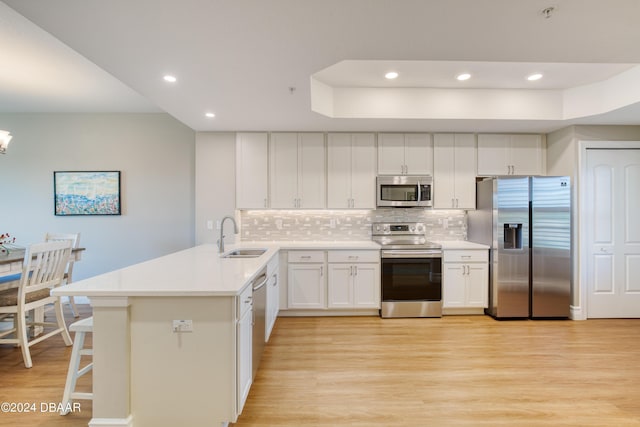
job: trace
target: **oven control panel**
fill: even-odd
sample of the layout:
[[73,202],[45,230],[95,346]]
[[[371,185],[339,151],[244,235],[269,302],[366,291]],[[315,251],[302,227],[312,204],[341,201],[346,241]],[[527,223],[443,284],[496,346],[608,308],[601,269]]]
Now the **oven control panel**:
[[413,222],[415,223],[372,223],[372,235],[421,235],[425,233],[425,228],[424,223]]

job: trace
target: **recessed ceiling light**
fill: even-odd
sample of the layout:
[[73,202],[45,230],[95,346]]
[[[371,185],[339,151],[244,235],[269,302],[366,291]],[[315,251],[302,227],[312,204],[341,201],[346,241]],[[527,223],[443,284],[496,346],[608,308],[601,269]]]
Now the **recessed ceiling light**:
[[215,114],[211,112],[207,112],[206,114],[205,112],[205,116],[209,118],[214,118],[215,116]]
[[463,74],[459,74],[456,78],[457,80],[462,81],[468,80],[471,76],[469,73],[461,73]]
[[540,79],[544,76],[543,75],[539,73],[534,73],[536,74],[532,74],[527,77],[527,80],[531,81],[535,81]]
[[166,75],[162,78],[167,82],[173,83],[177,81],[177,78],[174,76],[170,75]]
[[385,78],[390,79],[390,80],[394,79],[398,77],[398,73],[394,71],[392,71],[385,74]]

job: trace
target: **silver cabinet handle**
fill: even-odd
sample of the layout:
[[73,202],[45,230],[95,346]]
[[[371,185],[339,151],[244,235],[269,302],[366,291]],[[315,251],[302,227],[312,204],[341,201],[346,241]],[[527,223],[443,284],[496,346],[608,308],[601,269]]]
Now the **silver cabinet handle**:
[[320,266],[320,275],[322,278],[323,274],[323,266]]
[[353,266],[348,267],[350,268],[350,276],[353,276]]
[[358,265],[354,266],[355,274],[353,275],[357,276],[358,274],[358,270],[357,266]]
[[457,197],[455,200],[455,207],[458,208],[459,206],[459,201]]

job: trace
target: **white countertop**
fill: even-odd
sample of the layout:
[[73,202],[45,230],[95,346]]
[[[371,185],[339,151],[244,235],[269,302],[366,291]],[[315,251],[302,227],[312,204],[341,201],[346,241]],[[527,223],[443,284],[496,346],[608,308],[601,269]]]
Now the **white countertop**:
[[370,241],[338,242],[244,242],[226,245],[225,252],[238,248],[264,248],[268,250],[261,256],[256,258],[221,258],[215,245],[207,244],[198,246],[73,283],[55,289],[52,295],[100,297],[133,296],[229,296],[238,295],[279,250],[308,249],[324,250],[331,249],[360,250],[364,249],[378,250],[380,246]]
[[440,244],[443,250],[487,250],[490,248],[488,245],[467,241],[434,241],[439,244]]
[[275,241],[271,242],[249,241],[244,241],[237,244],[234,246],[251,247],[262,247],[265,245],[276,245],[283,250],[379,250],[381,246],[372,241],[368,240],[366,241]]
[[[371,241],[277,241],[271,242],[245,241],[234,244],[228,244],[225,252],[240,248],[264,248],[268,250],[261,256],[256,258],[222,258],[214,244],[205,244],[76,282],[58,288],[53,291],[54,295],[100,297],[133,296],[234,296],[239,294],[279,250],[379,250],[381,246]],[[443,250],[466,249],[489,249],[489,246],[466,241],[438,241]]]

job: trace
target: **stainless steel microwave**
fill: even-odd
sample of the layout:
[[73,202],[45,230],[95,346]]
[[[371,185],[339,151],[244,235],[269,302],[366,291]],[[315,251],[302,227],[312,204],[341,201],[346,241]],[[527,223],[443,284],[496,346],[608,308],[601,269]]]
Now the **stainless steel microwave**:
[[405,175],[401,176],[377,176],[377,207],[432,207],[432,188],[433,180],[431,176],[416,176]]

